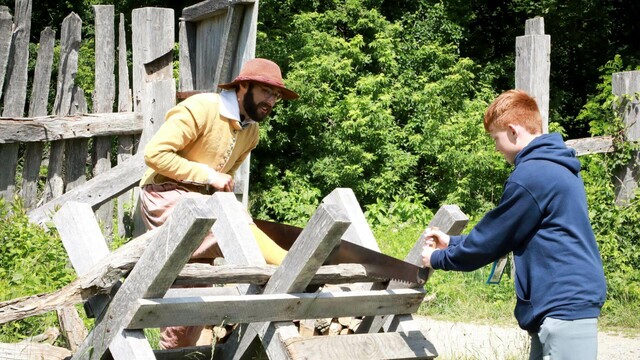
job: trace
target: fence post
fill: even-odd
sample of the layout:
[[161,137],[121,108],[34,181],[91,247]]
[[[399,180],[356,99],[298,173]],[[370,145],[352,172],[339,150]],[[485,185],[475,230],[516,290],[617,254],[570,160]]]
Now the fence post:
[[[20,117],[24,116],[26,100],[29,52],[29,42],[30,36],[32,4],[31,0],[16,0],[15,7],[15,14],[8,55],[4,94],[4,104],[3,117]],[[0,145],[0,196],[11,201],[15,190],[15,177],[16,173],[19,147],[17,143]]]
[[[175,41],[174,18],[174,9],[156,8],[147,8],[133,9],[132,16],[133,100],[134,110],[142,114],[144,124],[138,147],[138,152],[143,152],[146,144],[155,133],[164,121],[165,114],[176,102],[176,85],[173,76],[173,49]],[[133,236],[138,235],[145,231],[139,212],[139,204],[137,204],[133,212]],[[137,192],[133,198],[138,199]]]
[[[619,97],[619,101],[614,105],[618,115],[622,117],[625,125],[624,132],[625,141],[636,142],[640,139],[640,97],[638,93],[640,92],[640,71],[626,71],[612,74],[612,92]],[[640,176],[640,152],[634,151],[633,156],[629,163],[616,171],[614,182],[615,183],[616,203],[619,206],[623,206],[629,203],[630,200],[634,198]]]
[[[115,96],[115,43],[114,39],[115,35],[114,5],[94,5],[95,19],[95,88],[93,96],[93,113],[112,113]],[[111,169],[111,136],[94,138],[95,163],[92,175],[96,176]],[[96,211],[96,216],[103,227],[105,236],[110,243],[113,233],[113,201],[108,201]]]
[[[31,95],[28,117],[46,116],[54,53],[55,33],[50,27],[46,27],[41,33]],[[37,188],[44,146],[44,142],[39,141],[26,143],[24,159],[22,189],[21,194],[24,200],[25,208],[32,209],[37,206],[38,200]]]
[[544,34],[544,18],[540,17],[526,20],[525,27],[525,35],[516,38],[515,86],[518,89],[524,90],[535,98],[543,119],[543,133],[548,133],[550,60],[550,36]]

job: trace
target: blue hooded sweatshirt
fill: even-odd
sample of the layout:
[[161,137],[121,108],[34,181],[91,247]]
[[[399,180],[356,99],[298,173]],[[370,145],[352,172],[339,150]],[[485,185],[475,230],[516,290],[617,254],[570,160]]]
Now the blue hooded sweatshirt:
[[475,270],[513,251],[516,271],[515,285],[517,298],[514,314],[521,328],[528,331],[537,332],[543,320],[548,317],[566,320],[573,320],[598,317],[606,296],[606,284],[600,255],[589,219],[583,181],[579,175],[580,165],[573,149],[567,148],[559,134],[547,134],[537,137],[518,153],[515,159],[515,168],[505,184],[503,194],[498,206],[486,214],[468,235],[452,236],[446,249],[433,252],[430,259],[433,269],[465,271]]

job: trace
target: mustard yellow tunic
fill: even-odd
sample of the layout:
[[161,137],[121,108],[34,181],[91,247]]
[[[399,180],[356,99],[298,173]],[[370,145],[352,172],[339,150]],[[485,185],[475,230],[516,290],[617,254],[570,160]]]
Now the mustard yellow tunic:
[[220,114],[221,98],[219,94],[213,93],[192,95],[168,111],[165,121],[146,146],[144,152],[144,158],[148,168],[142,178],[139,186],[176,181],[189,184],[207,185],[210,172],[207,167],[219,172],[226,173],[232,176],[259,141],[259,125],[254,122],[242,129],[238,120],[228,118]]

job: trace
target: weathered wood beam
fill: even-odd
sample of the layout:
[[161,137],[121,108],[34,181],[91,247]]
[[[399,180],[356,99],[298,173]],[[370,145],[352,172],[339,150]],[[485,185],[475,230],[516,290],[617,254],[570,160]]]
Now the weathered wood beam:
[[200,325],[228,323],[243,323],[273,321],[283,321],[295,319],[308,319],[349,316],[413,313],[418,309],[424,296],[424,291],[412,289],[387,290],[280,294],[234,295],[188,297],[188,291],[183,298],[139,299],[132,318],[126,328],[135,329],[182,325]]
[[73,354],[70,350],[61,347],[45,344],[26,342],[22,342],[18,343],[0,343],[0,356],[2,359],[21,360],[43,359],[54,360],[62,360],[67,359]]
[[[109,255],[109,261],[105,260],[96,268],[86,275],[81,277],[57,291],[18,298],[0,303],[0,324],[42,314],[60,307],[78,304],[95,295],[107,293],[121,277],[125,276],[135,264],[141,253],[147,245],[149,234],[136,239],[135,248],[129,247],[130,252],[126,253],[117,251]],[[187,264],[180,273],[176,280],[175,285],[220,284],[250,284],[261,286],[267,283],[275,271],[276,267],[272,265],[229,265],[215,266],[204,264]],[[372,282],[381,280],[367,275],[366,270],[361,264],[322,265],[311,281],[309,285],[342,284],[357,282]]]
[[203,1],[183,9],[181,18],[185,21],[190,21],[192,22],[216,16],[229,7],[240,4],[251,4],[255,3],[255,0],[209,0],[207,1]]
[[141,152],[113,168],[109,171],[93,178],[82,185],[73,189],[37,208],[28,213],[29,218],[32,222],[43,225],[48,221],[56,210],[68,201],[74,201],[88,203],[95,210],[100,205],[132,188],[137,185],[146,168]]
[[575,139],[567,140],[565,143],[567,147],[573,148],[576,152],[576,156],[588,155],[592,154],[601,153],[606,153],[614,151],[613,136],[598,136],[600,137],[595,137]]
[[109,113],[59,117],[55,116],[48,116],[28,118],[0,118],[0,143],[36,142],[43,141],[50,141],[67,139],[88,138],[99,136],[126,135],[141,134],[143,125],[141,114],[129,112],[127,113]]

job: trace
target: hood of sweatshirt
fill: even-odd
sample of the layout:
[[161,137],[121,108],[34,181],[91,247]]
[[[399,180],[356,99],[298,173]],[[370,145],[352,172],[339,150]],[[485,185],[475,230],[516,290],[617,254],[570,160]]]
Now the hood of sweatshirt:
[[534,160],[547,160],[558,164],[566,168],[573,173],[577,175],[580,171],[581,167],[580,161],[575,157],[575,150],[566,146],[560,134],[555,133],[544,134],[537,137],[528,144],[523,150],[519,152],[515,159],[515,166],[527,161]]

